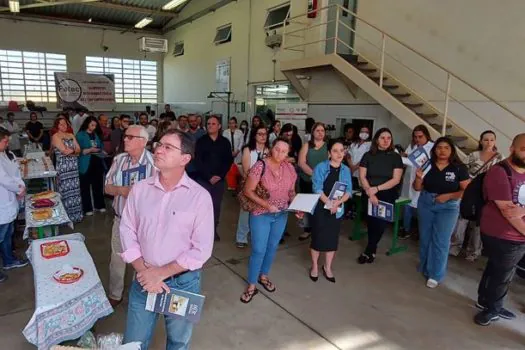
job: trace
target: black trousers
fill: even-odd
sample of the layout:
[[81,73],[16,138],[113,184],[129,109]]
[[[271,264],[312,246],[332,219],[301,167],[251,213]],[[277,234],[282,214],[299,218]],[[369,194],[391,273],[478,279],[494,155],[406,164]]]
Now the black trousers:
[[488,260],[478,288],[478,303],[484,306],[493,312],[499,312],[503,306],[503,303],[516,270],[516,266],[525,255],[525,243],[505,240],[486,235],[482,233],[481,236],[483,244]]
[[79,176],[83,213],[94,211],[93,210],[91,191],[93,194],[93,200],[95,209],[101,209],[105,208],[104,193],[104,169],[103,160],[100,158],[92,155],[90,158],[90,163],[86,173]]
[[[389,223],[389,222],[381,219],[366,215],[366,219],[368,227],[368,241],[367,246],[365,250],[365,254],[369,256],[376,254],[378,245]],[[379,200],[394,204],[396,199],[398,198],[397,191],[398,190],[392,189],[384,191],[380,191],[377,196]],[[368,213],[368,197],[364,191],[362,193],[362,209],[364,213]]]
[[224,179],[213,185],[208,181],[200,180],[199,182],[210,194],[212,198],[214,214],[215,234],[217,236],[217,228],[219,223],[221,208],[222,201],[225,190],[225,182]]

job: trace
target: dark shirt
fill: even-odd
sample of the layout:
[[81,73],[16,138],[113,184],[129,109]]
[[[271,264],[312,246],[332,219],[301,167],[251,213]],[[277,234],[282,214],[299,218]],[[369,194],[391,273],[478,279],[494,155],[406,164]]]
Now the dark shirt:
[[[521,174],[517,172],[509,165],[511,172],[510,179],[501,165],[494,165],[487,173],[484,179],[484,193],[488,199],[487,204],[483,206],[480,227],[482,233],[494,237],[505,240],[523,243],[525,242],[525,237],[504,217],[494,201],[510,201],[519,206],[525,207],[525,174]],[[521,219],[525,221],[525,217]]]
[[124,132],[121,128],[117,128],[112,131],[110,136],[111,146],[111,154],[115,154],[123,152],[123,136]]
[[212,140],[210,136],[207,134],[199,138],[196,143],[195,154],[195,160],[194,164],[198,174],[198,178],[205,181],[209,181],[214,176],[218,176],[222,179],[225,179],[226,175],[230,168],[233,162],[232,151],[231,153],[230,143],[227,138],[219,135],[215,141]]
[[40,136],[40,132],[44,129],[43,124],[38,121],[34,122],[34,123],[30,121],[26,125],[26,129],[32,139],[36,139]]
[[366,176],[367,180],[371,186],[378,186],[392,179],[393,177],[394,169],[403,169],[402,157],[394,151],[384,151],[378,150],[376,154],[371,154],[370,151],[365,153],[360,163],[360,167],[368,168]]
[[172,111],[167,112],[161,113],[160,118],[160,119],[164,119],[165,117],[165,120],[174,121],[176,118],[176,116],[174,112]]
[[423,187],[425,191],[432,193],[439,194],[453,193],[460,190],[460,182],[470,179],[468,171],[466,166],[462,164],[458,165],[450,164],[442,170],[433,164],[432,164],[430,169],[423,179]]

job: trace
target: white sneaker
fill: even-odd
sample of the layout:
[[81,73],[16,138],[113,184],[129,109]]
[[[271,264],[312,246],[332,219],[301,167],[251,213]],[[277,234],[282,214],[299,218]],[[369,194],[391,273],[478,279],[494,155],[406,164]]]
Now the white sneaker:
[[86,216],[93,216],[93,212],[91,210],[90,212],[86,212],[85,215]]
[[426,285],[428,288],[432,288],[432,289],[437,287],[438,286],[438,282],[436,280],[432,279],[428,279]]
[[105,213],[106,211],[106,209],[104,208],[100,208],[102,209],[97,209],[97,211],[101,213]]

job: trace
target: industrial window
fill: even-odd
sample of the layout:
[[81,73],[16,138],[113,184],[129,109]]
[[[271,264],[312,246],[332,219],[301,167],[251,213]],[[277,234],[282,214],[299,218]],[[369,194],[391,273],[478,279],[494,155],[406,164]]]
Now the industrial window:
[[86,59],[86,72],[92,74],[114,74],[115,80],[115,97],[117,103],[157,103],[157,61],[135,60],[118,58],[96,57],[88,56]]
[[216,35],[214,41],[215,44],[217,45],[229,42],[231,42],[232,31],[232,27],[231,24],[228,24],[217,28]]
[[290,4],[289,2],[273,8],[267,10],[266,20],[264,27],[267,30],[278,28],[283,26],[286,21],[287,23],[290,16]]
[[180,56],[184,55],[184,42],[176,42],[174,46],[173,56]]
[[66,55],[60,54],[32,52],[26,51],[0,50],[0,100],[5,101],[11,100],[24,102],[28,100],[47,103],[52,102],[56,102],[56,92],[54,76],[54,72],[67,72]]

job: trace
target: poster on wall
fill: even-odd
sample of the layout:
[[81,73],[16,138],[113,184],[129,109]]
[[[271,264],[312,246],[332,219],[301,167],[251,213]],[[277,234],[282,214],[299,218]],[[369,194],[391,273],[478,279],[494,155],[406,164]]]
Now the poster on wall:
[[230,91],[231,67],[231,58],[219,60],[216,63],[216,84],[215,91],[220,92],[225,92]]
[[57,104],[59,108],[70,107],[75,109],[80,108],[85,108],[91,111],[98,110],[110,110],[115,108],[115,83],[113,74],[95,74],[59,72],[55,72],[55,84],[57,92]]
[[297,127],[300,134],[304,135],[305,131],[305,120],[308,116],[308,103],[281,103],[276,105],[275,118],[281,121],[281,125],[288,123],[292,123]]

